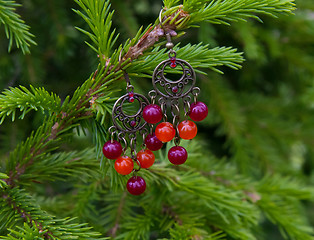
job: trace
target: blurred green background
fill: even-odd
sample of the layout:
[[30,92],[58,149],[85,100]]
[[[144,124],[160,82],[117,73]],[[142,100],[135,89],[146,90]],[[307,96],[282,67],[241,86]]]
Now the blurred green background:
[[[284,175],[296,176],[309,183],[314,183],[314,156],[313,152],[314,138],[314,0],[296,0],[297,9],[293,15],[274,18],[263,16],[263,23],[253,20],[235,23],[230,26],[203,23],[200,28],[187,29],[185,35],[175,41],[183,46],[188,43],[196,44],[200,42],[208,44],[210,48],[218,46],[232,46],[243,52],[246,60],[241,70],[237,71],[227,68],[219,68],[226,74],[222,75],[205,70],[208,75],[198,76],[198,84],[202,91],[200,99],[210,105],[210,117],[199,126],[202,137],[217,157],[229,157],[231,161],[238,161],[241,172],[258,178],[265,172],[280,172]],[[37,0],[27,0],[17,11],[31,28],[31,32],[36,36],[37,46],[32,46],[30,55],[23,55],[19,49],[14,49],[8,54],[7,49],[8,41],[1,26],[0,33],[0,89],[21,85],[43,86],[49,91],[53,91],[63,98],[72,94],[75,89],[84,82],[97,67],[98,59],[94,52],[85,44],[86,37],[77,31],[73,26],[87,27],[83,20],[73,12],[71,8],[78,8],[74,1],[52,0],[43,1]],[[113,0],[112,7],[115,11],[113,26],[121,33],[118,42],[119,44],[134,36],[140,26],[146,26],[157,18],[163,1],[149,0]],[[22,120],[11,123],[8,119],[0,129],[0,154],[5,155],[39,125],[42,118],[42,114],[32,113]],[[227,133],[223,126],[228,126],[228,120],[244,125],[241,131],[234,128],[234,135]],[[76,148],[90,144],[88,137],[78,139],[63,148]],[[150,79],[134,79],[143,92],[147,92],[150,88]],[[250,153],[257,165],[242,158],[239,148]],[[273,227],[269,227],[269,239],[281,239]],[[308,203],[307,215],[312,216],[314,208]],[[241,119],[235,119],[237,115],[233,111],[244,114]],[[313,224],[314,217],[310,217]]]

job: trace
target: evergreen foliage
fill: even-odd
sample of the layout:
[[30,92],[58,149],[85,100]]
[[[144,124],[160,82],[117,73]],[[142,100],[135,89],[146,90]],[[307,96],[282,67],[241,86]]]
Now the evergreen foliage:
[[0,21],[4,26],[6,36],[9,40],[8,50],[10,51],[12,48],[14,40],[17,47],[22,49],[23,53],[28,53],[30,52],[29,48],[31,44],[37,44],[31,39],[34,37],[29,31],[30,27],[24,23],[24,22],[20,17],[15,11],[16,7],[20,6],[15,1],[11,1],[1,0],[0,3]]
[[[150,22],[141,23],[146,26],[136,29],[134,9],[124,1],[94,0],[75,0],[76,6],[64,1],[46,3],[56,27],[51,31],[56,44],[42,62],[29,56],[10,58],[15,52],[0,56],[0,69],[13,69],[17,63],[25,62],[26,77],[47,75],[46,87],[35,87],[43,83],[34,81],[29,88],[21,86],[19,81],[10,81],[9,87],[0,94],[0,122],[7,137],[0,140],[3,148],[0,164],[0,239],[165,239],[209,239],[213,240],[232,239],[250,240],[259,239],[281,239],[269,225],[278,227],[282,239],[314,240],[313,228],[304,212],[313,210],[314,188],[310,185],[313,181],[313,98],[313,56],[313,47],[306,37],[314,39],[313,22],[307,9],[314,9],[310,0],[303,0],[294,17],[291,13],[295,10],[294,0],[188,0],[165,0]],[[108,129],[111,125],[111,111],[116,98],[124,87],[123,73],[128,72],[137,91],[150,91],[149,79],[156,65],[167,58],[163,29],[171,29],[182,42],[192,31],[192,43],[175,45],[177,56],[189,62],[198,74],[198,84],[202,90],[201,98],[209,105],[209,116],[199,127],[200,136],[191,142],[182,141],[190,154],[186,165],[174,166],[167,161],[166,152],[174,143],[167,144],[166,148],[157,152],[157,162],[149,170],[143,169],[138,173],[148,181],[145,194],[135,197],[127,193],[125,186],[128,176],[119,175],[113,168],[113,161],[103,158],[101,148],[109,136]],[[9,51],[13,48],[13,40],[24,54],[29,51],[33,36],[16,11],[14,1],[0,1],[0,19],[9,40]],[[79,53],[83,60],[73,63],[75,49],[80,49],[85,36],[90,39],[86,43],[94,51]],[[70,75],[50,75],[41,72],[44,65],[60,68]],[[8,126],[12,125],[29,137],[14,135]],[[65,23],[68,17],[79,31],[70,30]],[[38,49],[46,44],[38,29]],[[31,0],[32,4],[25,4],[25,12],[37,4],[38,0]],[[82,74],[80,66],[84,66],[87,80],[82,83]],[[59,76],[64,76],[64,86],[70,93],[60,87]],[[37,21],[29,17],[29,24],[36,29]],[[4,82],[10,74],[3,71],[0,80]],[[19,127],[20,121],[30,124],[30,127]],[[53,60],[48,55],[63,52]],[[122,27],[114,23],[119,20],[121,16]],[[13,144],[5,148],[6,141]],[[123,8],[123,16],[117,11]],[[274,15],[280,19],[273,22]],[[75,13],[66,12],[65,7]],[[221,47],[220,44],[235,46]],[[12,122],[6,120],[10,115]]]

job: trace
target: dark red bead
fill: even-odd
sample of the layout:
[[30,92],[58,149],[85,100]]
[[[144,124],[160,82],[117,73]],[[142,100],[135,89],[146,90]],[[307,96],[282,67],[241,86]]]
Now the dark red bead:
[[161,110],[160,106],[159,106],[155,104],[150,104],[145,107],[143,111],[143,117],[145,121],[151,124],[155,124],[161,121],[163,116],[162,110]]
[[145,139],[145,144],[148,149],[152,151],[156,151],[162,148],[163,144],[156,136],[154,132],[153,134],[148,134]]
[[195,102],[197,103],[192,103],[190,107],[190,111],[189,114],[190,118],[194,121],[201,121],[205,119],[207,117],[208,113],[208,109],[206,105],[202,102]]
[[173,93],[177,93],[179,89],[177,88],[179,87],[176,86],[172,87],[172,91]]
[[172,62],[170,63],[175,63],[176,62],[176,58],[175,57],[171,57],[170,61]]
[[177,66],[176,63],[171,63],[170,66],[171,68],[175,68]]
[[111,140],[105,143],[103,147],[103,153],[106,158],[111,159],[117,159],[120,155],[121,157],[122,151],[122,147],[120,143],[114,140],[111,143]]
[[186,149],[180,146],[173,146],[168,152],[168,158],[171,163],[177,165],[184,164],[187,159],[188,155]]
[[134,97],[134,92],[129,92],[128,95],[130,97]]
[[130,123],[131,128],[132,127],[135,127],[136,125],[136,121],[132,120]]
[[128,190],[130,194],[134,195],[138,195],[142,194],[145,190],[146,188],[146,184],[145,180],[141,177],[137,176],[134,176],[130,178],[127,183],[127,190]]

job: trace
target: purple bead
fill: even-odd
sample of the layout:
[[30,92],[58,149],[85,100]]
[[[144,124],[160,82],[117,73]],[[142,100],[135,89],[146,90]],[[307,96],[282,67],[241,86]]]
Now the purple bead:
[[137,176],[134,176],[130,178],[127,183],[127,190],[128,190],[130,194],[134,195],[138,195],[142,194],[145,190],[146,188],[146,184],[145,180],[141,177]]
[[122,151],[122,147],[120,143],[114,140],[111,143],[111,140],[105,143],[103,147],[103,153],[106,158],[111,159],[117,159],[120,155],[121,157]]
[[143,117],[146,122],[151,124],[155,124],[161,121],[163,116],[162,110],[161,110],[160,106],[159,106],[155,104],[150,104],[145,107],[143,111]]
[[176,165],[180,165],[184,163],[187,159],[188,155],[186,149],[180,146],[173,146],[168,152],[168,158],[171,163]]
[[194,121],[201,121],[205,119],[207,117],[208,113],[208,109],[206,105],[202,102],[195,102],[197,103],[192,103],[190,107],[190,111],[189,114],[190,118]]
[[145,139],[145,144],[148,149],[152,151],[156,151],[162,148],[163,144],[156,136],[154,132],[153,134],[148,134]]

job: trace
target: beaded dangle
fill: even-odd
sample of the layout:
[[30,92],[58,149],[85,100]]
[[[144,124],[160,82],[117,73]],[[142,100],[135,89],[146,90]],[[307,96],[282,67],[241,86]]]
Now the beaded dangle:
[[[113,126],[109,127],[109,132],[111,135],[111,139],[104,144],[103,151],[104,156],[109,159],[115,160],[114,168],[119,174],[126,175],[133,173],[133,176],[127,181],[127,189],[131,194],[136,195],[142,194],[146,188],[146,183],[144,179],[136,174],[141,168],[148,168],[153,165],[155,158],[154,154],[148,149],[147,150],[144,143],[148,136],[148,126],[147,122],[143,120],[143,111],[145,107],[149,105],[149,102],[145,96],[134,92],[134,88],[130,83],[129,76],[124,74],[128,86],[126,87],[127,93],[119,98],[115,103],[112,112],[112,116]],[[140,135],[143,137],[143,142],[142,149],[138,153],[136,150],[137,136]],[[132,107],[132,104],[136,104],[137,101],[139,108],[135,114],[131,114],[127,112],[128,107]],[[130,156],[127,156],[126,152],[129,147],[130,149]],[[139,167],[136,168],[136,163]],[[121,147],[123,143],[124,147]]]
[[[168,56],[170,58],[162,62],[155,68],[152,78],[152,82],[154,90],[150,91],[149,94],[152,103],[145,107],[143,111],[143,117],[146,122],[150,124],[155,124],[159,122],[163,119],[164,120],[155,127],[155,137],[162,142],[167,142],[174,140],[175,146],[168,151],[168,158],[171,163],[177,165],[183,164],[187,159],[188,155],[186,149],[179,144],[181,139],[189,140],[194,138],[197,133],[197,125],[192,121],[202,121],[208,114],[208,108],[204,103],[197,100],[200,91],[199,87],[195,87],[196,77],[194,70],[189,63],[181,59],[176,58],[176,53],[173,49],[174,46],[169,33],[166,34],[167,40],[166,47],[170,50]],[[172,119],[172,123],[166,120],[168,119],[167,110],[171,113]],[[180,75],[179,79],[170,80],[170,78],[176,77],[179,73]],[[182,122],[181,120],[183,116],[184,120]],[[191,120],[187,120],[189,116]],[[158,104],[155,103],[157,99]]]

